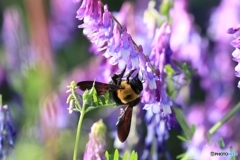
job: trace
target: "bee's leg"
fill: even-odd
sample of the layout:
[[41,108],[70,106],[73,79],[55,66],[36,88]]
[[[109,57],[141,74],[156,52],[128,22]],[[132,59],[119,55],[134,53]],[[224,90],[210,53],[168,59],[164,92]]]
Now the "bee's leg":
[[136,69],[134,69],[130,71],[127,76],[127,83],[129,83],[129,79],[131,75],[135,70],[136,72]]

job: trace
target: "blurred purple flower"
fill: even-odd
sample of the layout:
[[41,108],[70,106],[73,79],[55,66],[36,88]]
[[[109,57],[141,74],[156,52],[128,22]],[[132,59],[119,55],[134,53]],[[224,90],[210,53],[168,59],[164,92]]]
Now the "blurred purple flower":
[[11,114],[7,105],[2,105],[4,106],[0,106],[0,159],[5,159],[7,154],[8,154],[10,150],[14,145],[14,139],[16,134],[16,130],[12,120]]
[[239,16],[240,1],[236,0],[221,0],[220,4],[214,9],[211,15],[210,20],[210,25],[208,29],[208,33],[211,39],[212,39],[217,42],[222,44],[222,45],[226,46],[229,41],[229,39],[230,37],[224,32],[223,31],[233,32],[238,28],[230,28],[233,30],[228,30],[228,28],[239,23]]
[[23,21],[20,13],[17,8],[9,8],[4,11],[4,17],[2,30],[3,42],[5,46],[7,61],[7,67],[12,74],[13,71],[15,75],[18,75],[22,73],[30,67],[32,67],[35,63],[35,57],[33,53],[31,52],[32,48],[30,47],[25,29],[25,28],[22,22]]
[[[236,36],[235,41],[234,39],[231,43],[232,46],[236,48],[233,52],[232,54],[233,58],[234,61],[238,62],[238,64],[235,68],[235,73],[236,77],[240,77],[240,55],[239,57],[240,53],[240,36],[238,34],[240,33],[239,30],[239,24],[238,26],[234,28],[230,28],[228,31],[229,34],[235,34],[235,38]],[[238,88],[240,88],[240,80],[238,83]],[[233,30],[231,31],[229,33],[229,30]],[[233,31],[234,29],[234,33]]]
[[76,22],[74,18],[75,14],[75,10],[76,6],[70,1],[60,0],[51,0],[51,17],[49,23],[49,32],[53,47],[59,47],[64,43],[72,39],[74,35],[73,33],[76,28]]
[[227,32],[230,34],[234,34],[240,30],[240,25],[239,25],[235,27],[233,27],[228,29]]
[[172,58],[182,61],[187,61],[191,63],[193,68],[197,68],[198,70],[197,74],[202,75],[209,75],[207,66],[203,60],[203,58],[205,55],[206,46],[208,43],[205,39],[201,38],[201,37],[194,25],[194,18],[191,14],[187,12],[187,8],[188,2],[187,0],[177,0],[179,1],[175,1],[174,6],[172,12],[173,21],[172,26],[172,35],[170,39],[170,44],[174,53]]
[[89,134],[89,140],[86,146],[86,149],[84,155],[84,160],[105,160],[105,156],[104,155],[106,148],[106,142],[105,137],[106,131],[106,127],[102,120],[98,120],[100,121],[94,123],[91,128],[91,132]]

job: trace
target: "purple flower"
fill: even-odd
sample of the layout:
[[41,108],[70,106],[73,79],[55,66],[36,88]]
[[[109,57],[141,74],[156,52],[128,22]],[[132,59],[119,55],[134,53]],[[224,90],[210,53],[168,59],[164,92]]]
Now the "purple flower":
[[74,34],[73,33],[76,29],[76,23],[74,18],[76,5],[71,2],[72,1],[58,0],[52,0],[51,3],[51,18],[49,22],[49,32],[51,40],[52,45],[57,48],[61,47],[63,43],[65,43],[73,38]]
[[91,132],[89,134],[89,140],[86,146],[86,149],[84,155],[84,160],[104,160],[105,158],[104,154],[106,146],[105,133],[106,135],[106,127],[102,121],[103,120],[99,120],[99,121],[94,123],[91,128]]
[[135,68],[140,68],[139,72],[141,72],[143,79],[150,82],[150,88],[157,88],[154,84],[156,80],[153,76],[149,76],[149,72],[152,72],[152,68],[148,69],[150,65],[150,60],[144,55],[143,50],[141,46],[137,46],[133,41],[131,35],[127,32],[127,28],[119,24],[119,22],[115,21],[113,17],[111,12],[109,12],[107,5],[104,5],[104,13],[101,12],[101,2],[94,0],[89,1],[83,1],[77,13],[77,17],[79,20],[83,20],[83,24],[79,25],[79,28],[83,28],[83,32],[89,39],[93,43],[95,48],[100,52],[108,59],[110,64],[114,65],[118,65],[119,70],[122,70],[126,65],[128,70]]
[[[154,114],[151,110],[147,110],[145,120],[147,124],[147,131],[148,129],[147,135],[145,139],[145,148],[142,155],[141,160],[150,159],[160,159],[162,154],[167,154],[168,152],[168,151],[165,145],[165,141],[169,138],[169,133],[167,129],[167,126],[164,119],[161,114]],[[155,142],[157,143],[152,143]]]
[[227,30],[227,33],[232,34],[234,34],[240,30],[240,25],[238,25],[238,26],[230,28]]
[[165,89],[162,83],[163,83],[164,79],[163,73],[164,67],[166,64],[170,63],[170,57],[172,53],[169,43],[170,41],[170,26],[169,26],[165,23],[163,23],[161,27],[162,28],[157,29],[155,35],[154,39],[152,43],[152,51],[150,55],[150,60],[154,65],[157,70],[155,75],[150,72],[146,72],[149,81],[145,82],[150,84],[146,87],[146,92],[143,93],[143,100],[142,100],[145,104],[144,110],[145,109],[150,109],[155,113],[161,113],[159,112],[163,110],[164,114],[171,114],[171,110],[170,107],[172,103],[165,93]]
[[[236,48],[233,52],[232,54],[233,58],[234,61],[238,62],[238,64],[235,68],[235,75],[236,77],[240,77],[240,55],[239,57],[240,53],[239,51],[240,47],[240,38],[239,34],[240,28],[239,30],[240,25],[236,26],[238,27],[230,28],[228,31],[229,34],[235,34],[236,38],[236,39],[231,42],[231,45]],[[238,83],[238,88],[240,88],[240,80]]]
[[28,38],[26,37],[26,33],[25,28],[22,22],[23,21],[18,9],[13,7],[14,8],[9,8],[4,11],[4,17],[2,30],[3,42],[5,46],[7,61],[7,66],[10,73],[14,73],[14,76],[24,73],[25,70],[31,67],[35,64],[35,57],[30,46],[28,42]]
[[14,145],[14,140],[16,132],[16,130],[13,124],[12,118],[8,107],[7,105],[1,106],[0,104],[0,159],[4,159],[4,158],[6,155]]

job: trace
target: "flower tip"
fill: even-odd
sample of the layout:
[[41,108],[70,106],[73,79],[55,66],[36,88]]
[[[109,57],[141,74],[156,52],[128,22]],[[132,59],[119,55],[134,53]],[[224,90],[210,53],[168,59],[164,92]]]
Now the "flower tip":
[[92,127],[92,130],[96,136],[100,136],[101,134],[106,132],[106,128],[105,124],[104,124],[102,119],[100,119],[100,120],[94,123]]
[[74,88],[75,88],[76,84],[75,80],[74,82],[73,80],[70,84],[71,87]]
[[145,110],[149,110],[151,106],[150,104],[145,104],[143,108]]
[[67,108],[69,112],[70,115],[73,111],[75,107],[75,103],[73,99],[71,100],[70,100],[69,104],[69,108]]
[[69,112],[70,115],[73,111],[74,110],[72,110],[68,108],[67,108]]
[[171,104],[168,105],[164,106],[163,105],[163,110],[164,114],[171,114],[172,113],[171,106],[170,108]]
[[233,34],[239,31],[240,29],[240,24],[235,27],[232,27],[227,30],[228,35],[229,34]]
[[240,90],[240,82],[239,80],[237,88],[238,87]]
[[8,106],[7,105],[3,105],[3,109],[8,110]]
[[160,113],[161,110],[159,105],[153,105],[152,110],[154,114],[156,114]]
[[234,34],[236,32],[233,28],[229,28],[227,31],[228,34]]

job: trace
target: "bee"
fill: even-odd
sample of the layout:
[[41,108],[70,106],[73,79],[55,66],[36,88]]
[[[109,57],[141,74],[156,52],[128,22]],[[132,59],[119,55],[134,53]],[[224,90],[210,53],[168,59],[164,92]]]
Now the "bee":
[[[126,66],[120,74],[115,74],[110,78],[112,79],[109,83],[109,84],[99,82],[95,82],[95,86],[94,86],[96,90],[98,95],[104,95],[108,90],[110,94],[110,98],[118,105],[121,105],[120,113],[116,124],[117,128],[118,137],[121,142],[124,142],[127,138],[129,134],[131,124],[132,114],[133,107],[137,105],[141,100],[140,94],[143,89],[143,85],[141,81],[138,77],[138,73],[137,72],[136,76],[130,79],[131,76],[136,69],[131,70],[126,76],[126,78],[124,81],[123,77],[125,73],[126,69]],[[93,85],[94,81],[84,81],[77,83],[77,85],[83,92],[87,89],[91,89]]]

